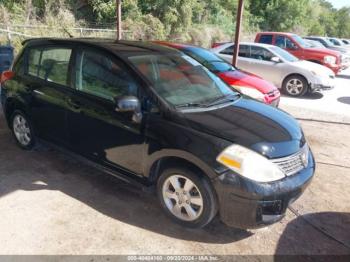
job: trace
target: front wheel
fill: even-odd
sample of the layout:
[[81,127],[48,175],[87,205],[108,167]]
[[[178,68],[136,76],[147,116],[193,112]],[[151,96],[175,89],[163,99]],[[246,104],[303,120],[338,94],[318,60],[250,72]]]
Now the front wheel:
[[283,91],[288,95],[292,96],[297,97],[303,96],[308,90],[308,84],[307,80],[303,77],[298,75],[294,75],[287,77],[284,81],[282,87]]
[[189,169],[175,168],[169,168],[162,173],[158,181],[157,190],[159,200],[163,209],[170,218],[176,222],[186,227],[195,228],[200,228],[210,223],[217,213],[217,203],[216,196],[209,181],[204,177],[198,176]]
[[17,110],[12,114],[11,121],[12,132],[15,138],[18,145],[23,149],[28,150],[33,148],[35,144],[35,139],[33,129],[31,124],[29,120],[23,112]]

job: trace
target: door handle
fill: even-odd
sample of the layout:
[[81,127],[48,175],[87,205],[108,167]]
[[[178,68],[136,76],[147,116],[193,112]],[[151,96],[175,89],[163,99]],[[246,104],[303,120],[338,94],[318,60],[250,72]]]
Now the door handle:
[[67,100],[68,105],[72,107],[73,109],[77,109],[76,110],[81,108],[81,103],[78,101],[70,99]]

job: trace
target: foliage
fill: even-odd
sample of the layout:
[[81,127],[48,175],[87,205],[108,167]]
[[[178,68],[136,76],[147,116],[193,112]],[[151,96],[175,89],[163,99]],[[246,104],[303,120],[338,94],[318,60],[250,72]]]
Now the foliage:
[[[170,39],[195,43],[207,46],[213,41],[231,40],[234,32],[238,0],[123,0],[122,4],[123,22],[124,29],[128,31],[127,38],[140,39]],[[337,10],[326,0],[245,0],[245,5],[243,27],[243,33],[245,37],[252,35],[259,30],[292,31],[300,34],[325,35],[350,38],[350,7]],[[115,24],[116,0],[0,0],[0,23],[11,24],[36,24],[63,27],[72,27],[84,24],[89,26],[113,28]]]

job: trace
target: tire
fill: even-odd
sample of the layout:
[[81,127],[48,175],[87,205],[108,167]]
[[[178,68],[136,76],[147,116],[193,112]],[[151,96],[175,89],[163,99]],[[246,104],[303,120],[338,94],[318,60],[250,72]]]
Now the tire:
[[306,94],[308,90],[309,86],[307,81],[303,76],[297,75],[292,75],[288,77],[283,81],[282,89],[284,93],[290,96],[296,97],[300,97]]
[[36,139],[35,139],[33,127],[29,119],[23,112],[19,110],[15,110],[11,116],[10,121],[12,133],[19,147],[25,150],[30,150],[34,147],[36,143]]
[[216,195],[209,181],[205,177],[197,176],[192,170],[185,168],[170,168],[163,171],[158,180],[157,187],[157,194],[161,205],[166,214],[175,222],[183,226],[190,228],[201,228],[210,223],[217,213],[218,207]]

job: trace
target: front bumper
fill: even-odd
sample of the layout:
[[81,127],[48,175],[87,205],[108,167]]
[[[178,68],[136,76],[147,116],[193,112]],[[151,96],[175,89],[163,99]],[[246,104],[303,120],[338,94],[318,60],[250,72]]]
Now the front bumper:
[[298,198],[309,184],[314,174],[315,168],[315,164],[313,156],[310,150],[308,166],[304,169],[296,174],[285,178],[281,180],[268,183],[261,183],[250,180],[236,174],[232,171],[228,171],[221,175],[213,181],[219,200],[220,219],[229,226],[246,229],[262,227],[276,222],[284,217],[287,207]]
[[322,64],[325,66],[331,69],[335,74],[336,75],[338,74],[344,69],[342,65],[340,64],[331,65],[327,64]]
[[319,91],[330,90],[334,88],[335,86],[335,78],[333,75],[328,77],[323,77],[318,79],[312,83],[310,83],[310,90],[312,93],[315,92]]

